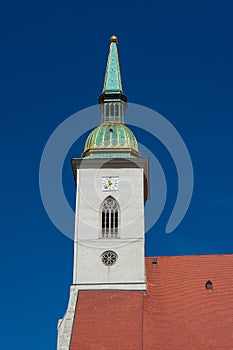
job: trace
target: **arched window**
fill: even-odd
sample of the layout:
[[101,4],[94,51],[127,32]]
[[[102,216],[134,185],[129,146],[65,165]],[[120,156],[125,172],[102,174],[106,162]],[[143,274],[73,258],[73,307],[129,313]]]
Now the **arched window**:
[[213,290],[213,285],[211,281],[209,280],[207,281],[205,287],[206,285],[206,290]]
[[115,108],[115,120],[118,121],[120,120],[119,115],[119,103],[116,103]]
[[106,117],[109,117],[109,104],[107,104],[105,105],[106,111]]
[[102,205],[102,238],[118,238],[118,234],[119,214],[119,206],[117,202],[113,197],[109,196],[104,200],[104,201]]
[[110,119],[113,120],[114,120],[114,114],[115,116],[114,112],[115,108],[114,109],[115,105],[114,103],[111,103],[110,108],[110,113],[112,118]]

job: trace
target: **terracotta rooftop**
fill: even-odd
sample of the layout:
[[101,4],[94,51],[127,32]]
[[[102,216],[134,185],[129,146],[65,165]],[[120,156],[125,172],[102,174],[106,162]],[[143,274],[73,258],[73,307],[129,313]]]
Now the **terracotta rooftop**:
[[[157,257],[157,263],[152,264],[153,257],[146,257],[147,292],[119,291],[80,291],[77,303],[70,349],[94,350],[153,350],[233,350],[233,255],[201,255],[194,256]],[[206,281],[212,281],[212,289],[206,289]]]

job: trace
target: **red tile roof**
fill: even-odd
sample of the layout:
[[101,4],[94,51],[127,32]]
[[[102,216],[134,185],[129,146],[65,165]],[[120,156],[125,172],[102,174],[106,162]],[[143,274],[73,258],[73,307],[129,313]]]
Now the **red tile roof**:
[[136,349],[141,349],[142,339],[142,300],[143,296],[142,292],[100,291],[80,291],[78,298],[71,342],[71,350],[93,350]]
[[[127,350],[203,350],[233,350],[233,255],[202,255],[195,256],[157,257],[157,264],[152,264],[152,257],[146,258],[147,292],[113,291],[80,291],[77,304],[70,349],[75,350],[79,349],[86,350],[116,350],[120,349]],[[206,290],[205,285],[209,279],[213,285],[213,290]]]

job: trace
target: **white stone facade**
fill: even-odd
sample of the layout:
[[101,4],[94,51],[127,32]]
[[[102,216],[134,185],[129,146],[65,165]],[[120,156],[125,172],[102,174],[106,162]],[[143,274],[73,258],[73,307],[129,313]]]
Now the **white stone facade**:
[[58,333],[57,350],[68,350],[70,349],[70,345],[72,332],[72,328],[74,319],[75,311],[78,295],[78,287],[73,285],[70,288],[70,296],[67,310],[63,318],[58,321],[58,325],[57,327]]
[[[93,289],[93,285],[99,289],[127,289],[136,290],[145,289],[144,246],[144,201],[143,168],[107,168],[77,169],[76,221],[75,226],[74,259],[74,265],[73,284],[78,285],[82,289]],[[103,202],[110,195],[118,202],[119,208],[119,219],[118,238],[102,238],[101,211],[101,206]],[[118,177],[118,190],[112,191],[103,191],[102,186],[102,177]],[[113,266],[105,266],[101,259],[101,254],[110,249],[118,254],[118,260]]]
[[[75,231],[74,254],[73,284],[70,290],[70,297],[68,307],[63,319],[59,320],[58,325],[58,339],[57,350],[69,350],[70,346],[75,311],[79,290],[146,290],[146,284],[144,260],[144,217],[145,179],[144,168],[135,166],[129,167],[130,161],[126,167],[119,166],[107,167],[86,167],[78,166],[74,168],[77,185]],[[101,207],[103,202],[109,196],[113,197],[118,203],[118,233],[117,238],[102,238],[102,214]],[[102,181],[103,177],[118,177],[118,190],[103,190]],[[117,261],[111,266],[106,266],[101,259],[101,255],[108,250],[114,251],[117,255]]]

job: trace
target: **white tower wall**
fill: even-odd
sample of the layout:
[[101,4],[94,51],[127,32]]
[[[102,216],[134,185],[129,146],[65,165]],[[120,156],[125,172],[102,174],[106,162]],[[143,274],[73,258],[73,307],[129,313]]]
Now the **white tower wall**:
[[[94,168],[81,168],[77,169],[76,221],[75,226],[74,263],[73,284],[78,285],[80,289],[125,289],[138,290],[145,289],[144,245],[144,179],[143,168],[102,168],[98,169]],[[103,202],[110,195],[118,202],[119,208],[119,221],[118,238],[102,238],[101,211],[101,206]],[[102,186],[102,177],[118,177],[118,190],[110,191],[103,191]],[[111,266],[106,266],[102,261],[101,254],[107,250],[111,250],[117,253],[118,258],[115,264]]]

